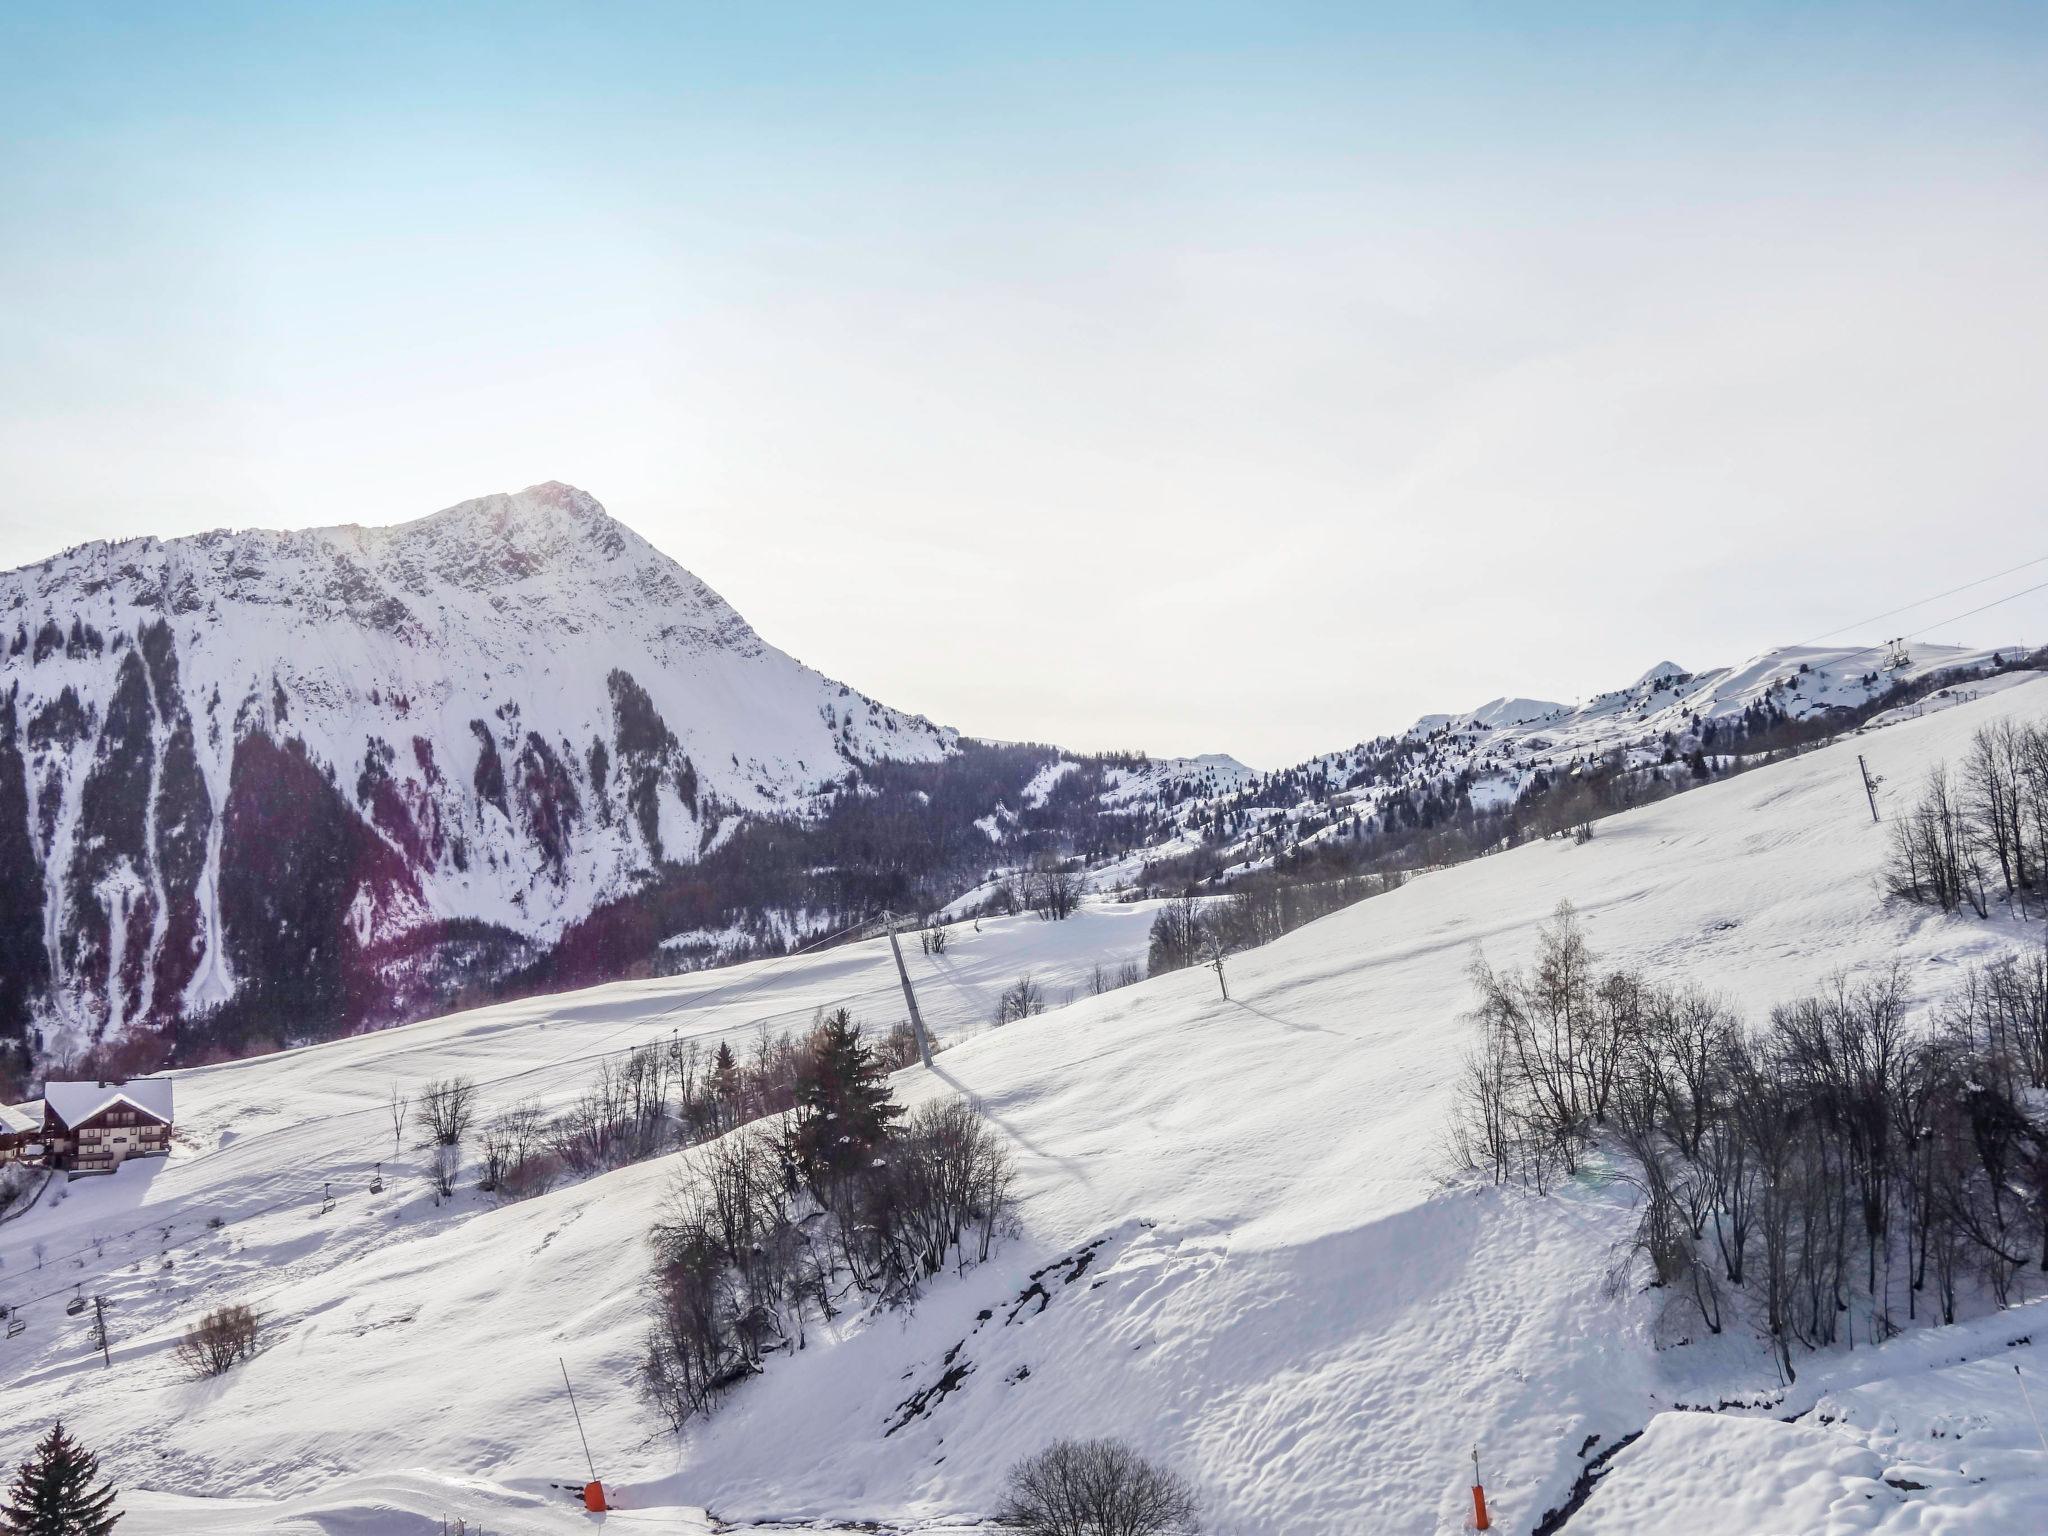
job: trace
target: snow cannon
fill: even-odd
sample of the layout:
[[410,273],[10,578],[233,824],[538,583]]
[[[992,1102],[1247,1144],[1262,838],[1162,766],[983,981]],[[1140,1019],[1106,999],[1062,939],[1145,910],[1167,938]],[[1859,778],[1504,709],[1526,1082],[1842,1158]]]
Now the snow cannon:
[[1490,1521],[1487,1509],[1480,1467],[1478,1449],[1476,1444],[1472,1451],[1473,1475],[1471,1489],[1473,1504],[1473,1529],[1482,1532],[1490,1530]]
[[586,1510],[590,1512],[607,1512],[608,1508],[601,1482],[593,1479],[585,1485],[584,1496]]

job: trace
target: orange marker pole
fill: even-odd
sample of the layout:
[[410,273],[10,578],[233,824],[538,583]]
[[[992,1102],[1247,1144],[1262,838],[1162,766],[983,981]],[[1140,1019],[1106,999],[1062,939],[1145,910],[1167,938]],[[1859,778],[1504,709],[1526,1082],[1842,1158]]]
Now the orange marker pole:
[[1472,1495],[1474,1511],[1474,1529],[1483,1532],[1490,1529],[1490,1523],[1480,1469],[1478,1449],[1475,1444],[1472,1454],[1474,1472],[1472,1488]]

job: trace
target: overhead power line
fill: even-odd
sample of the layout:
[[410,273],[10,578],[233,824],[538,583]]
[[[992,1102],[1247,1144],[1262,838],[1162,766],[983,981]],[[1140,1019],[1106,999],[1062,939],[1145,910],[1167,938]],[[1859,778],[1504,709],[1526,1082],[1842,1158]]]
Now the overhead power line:
[[[866,926],[870,920],[863,919],[761,963],[760,971],[686,998],[657,1013],[635,1019],[592,1043],[601,1046],[625,1033],[649,1029],[689,1009],[701,1009],[716,999],[725,1008],[765,986],[777,966],[805,955]],[[647,1047],[645,1042],[612,1050],[582,1050],[556,1059],[487,1078],[473,1080],[471,1086],[479,1091],[565,1068],[631,1054]],[[380,1101],[353,1109],[337,1111],[286,1124],[236,1143],[230,1151],[239,1159],[250,1149],[321,1126],[366,1115],[388,1113],[388,1106]],[[125,1241],[148,1229],[172,1230],[198,1220],[192,1208],[211,1204],[203,1195],[182,1200],[168,1216],[142,1222],[121,1236]],[[233,1216],[240,1222],[311,1200],[311,1184],[328,1182],[315,1175],[300,1174],[310,1182],[277,1201]],[[63,1293],[84,1282],[74,1281],[57,1289],[17,1298],[0,1295],[0,1306],[18,1309]],[[98,1251],[104,1239],[88,1242],[62,1253],[42,1256],[51,1267]],[[203,1233],[164,1242],[162,1252],[181,1249],[207,1235]],[[749,1019],[730,1028],[743,1029],[755,1022]]]
[[1884,650],[1899,640],[1916,638],[2031,594],[2048,590],[2048,582],[2042,582],[1966,611],[1926,625],[1905,635],[1851,652],[1834,660],[1831,664],[1837,666],[1861,656]]
[[1910,611],[1928,604],[2032,567],[2048,562],[2048,554],[1911,602],[1796,643],[1800,647],[1816,644],[1822,641]]

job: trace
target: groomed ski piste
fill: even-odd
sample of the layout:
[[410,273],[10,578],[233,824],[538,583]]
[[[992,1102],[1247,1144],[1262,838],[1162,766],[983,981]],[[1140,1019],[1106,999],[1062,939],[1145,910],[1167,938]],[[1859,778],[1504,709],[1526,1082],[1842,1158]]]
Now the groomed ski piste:
[[[996,1507],[1007,1466],[1058,1435],[1121,1435],[1193,1477],[1216,1533],[1451,1533],[1469,1527],[1471,1448],[1479,1446],[1496,1530],[1525,1533],[1566,1500],[1589,1459],[1639,1431],[1566,1526],[1569,1533],[1970,1532],[2048,1529],[2048,1470],[2013,1365],[2041,1402],[2048,1315],[2031,1305],[1851,1351],[1805,1356],[1787,1393],[1759,1341],[1734,1329],[1714,1346],[1654,1347],[1651,1298],[1604,1285],[1632,1222],[1627,1188],[1599,1170],[1543,1198],[1452,1177],[1443,1147],[1475,956],[1520,965],[1561,898],[1573,902],[1600,956],[1725,993],[1753,1020],[1828,980],[1901,961],[1927,1004],[1975,965],[2041,939],[2038,925],[1954,919],[1887,901],[1878,887],[1885,835],[1867,811],[1855,756],[1866,755],[1893,807],[1989,720],[2048,716],[2048,686],[2016,678],[1997,691],[1601,822],[1593,842],[1547,841],[1429,874],[1229,961],[1230,1001],[1203,970],[1089,996],[1089,968],[1141,956],[1150,908],[1091,905],[1065,924],[1017,917],[959,929],[946,957],[907,952],[926,1012],[951,1048],[894,1079],[899,1099],[970,1094],[1011,1143],[1021,1172],[1023,1232],[984,1266],[936,1281],[914,1310],[841,1317],[676,1439],[636,1392],[648,1234],[680,1158],[668,1157],[500,1207],[472,1187],[437,1207],[418,1150],[394,1150],[384,1097],[458,1071],[485,1083],[484,1106],[573,1100],[596,1053],[681,1034],[744,1040],[843,1001],[876,1025],[902,1016],[886,944],[508,1005],[177,1077],[178,1145],[169,1159],[52,1187],[0,1232],[0,1292],[29,1326],[0,1347],[0,1426],[13,1456],[60,1411],[123,1488],[123,1536],[195,1531],[433,1534],[458,1516],[497,1535],[774,1528],[965,1532]],[[209,1305],[250,1301],[271,1320],[265,1352],[217,1380],[187,1380],[170,1354],[178,1333]],[[1000,1029],[985,1026],[996,992],[1026,970],[1072,1004]],[[615,1514],[584,1514],[573,1495],[588,1475],[561,1377],[565,1362]],[[111,1369],[65,1301],[97,1292],[110,1302]]]

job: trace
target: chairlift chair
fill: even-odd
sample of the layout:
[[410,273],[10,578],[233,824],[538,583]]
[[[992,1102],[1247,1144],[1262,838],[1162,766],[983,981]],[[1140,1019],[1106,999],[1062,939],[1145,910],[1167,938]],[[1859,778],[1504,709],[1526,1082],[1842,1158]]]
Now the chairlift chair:
[[88,1304],[86,1299],[81,1294],[71,1299],[67,1304],[66,1309],[67,1315],[74,1316],[78,1315],[84,1311]]
[[26,1331],[27,1325],[25,1317],[13,1316],[8,1321],[6,1335],[10,1339],[18,1336]]

